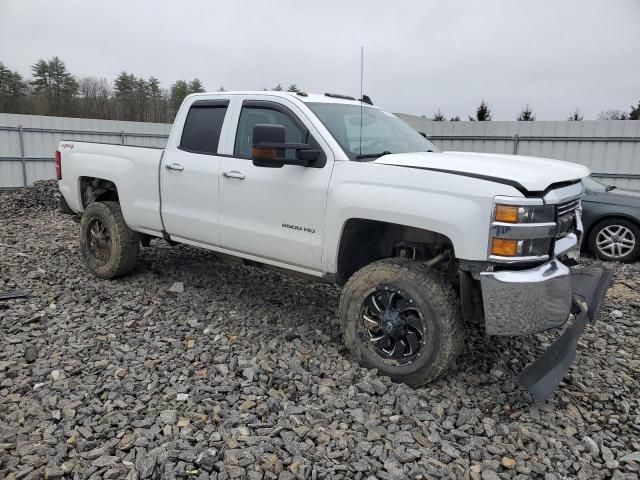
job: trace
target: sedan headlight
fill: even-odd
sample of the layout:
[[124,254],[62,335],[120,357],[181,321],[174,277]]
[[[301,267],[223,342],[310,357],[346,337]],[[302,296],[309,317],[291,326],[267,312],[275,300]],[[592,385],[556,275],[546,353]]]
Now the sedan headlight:
[[[497,197],[492,219],[489,246],[489,259],[497,262],[540,261],[548,259],[557,227],[555,219],[556,215],[556,205],[543,205],[541,199],[516,199]],[[522,204],[516,204],[519,200]]]

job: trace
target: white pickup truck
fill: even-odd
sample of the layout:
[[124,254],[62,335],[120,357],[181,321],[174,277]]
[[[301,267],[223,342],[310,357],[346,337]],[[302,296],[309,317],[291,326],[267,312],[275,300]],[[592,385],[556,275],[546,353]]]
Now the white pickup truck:
[[578,269],[572,273],[581,240],[581,181],[590,171],[581,165],[547,159],[506,155],[443,152],[395,116],[372,105],[368,97],[358,100],[344,95],[266,92],[226,92],[188,95],[179,111],[165,149],[144,148],[67,140],[61,141],[55,159],[63,210],[80,216],[80,245],[89,270],[104,279],[125,275],[135,269],[139,248],[155,236],[242,258],[254,265],[265,265],[344,286],[339,309],[346,343],[361,364],[411,385],[421,385],[445,373],[462,349],[465,320],[480,318],[489,335],[522,335],[558,327],[573,319],[558,340],[517,378],[538,399],[545,399],[561,381],[576,353],[577,341],[587,323],[594,323],[611,276],[602,270]]

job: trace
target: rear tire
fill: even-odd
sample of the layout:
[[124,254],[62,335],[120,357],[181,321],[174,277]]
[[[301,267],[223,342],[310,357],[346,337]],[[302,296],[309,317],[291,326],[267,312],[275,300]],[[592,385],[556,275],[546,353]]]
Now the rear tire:
[[140,236],[126,225],[118,202],[92,202],[83,213],[80,223],[80,245],[82,254],[89,269],[95,276],[105,279],[112,279],[130,273],[136,266],[140,245]]
[[599,260],[612,261],[629,262],[637,259],[640,254],[640,227],[633,222],[620,218],[608,218],[599,222],[591,229],[588,240],[589,249]]
[[415,261],[400,259],[387,259],[372,263],[355,273],[344,287],[339,308],[346,345],[363,366],[377,369],[380,374],[388,376],[393,380],[415,386],[423,385],[441,376],[453,365],[463,346],[463,324],[458,297],[452,287],[438,275]]

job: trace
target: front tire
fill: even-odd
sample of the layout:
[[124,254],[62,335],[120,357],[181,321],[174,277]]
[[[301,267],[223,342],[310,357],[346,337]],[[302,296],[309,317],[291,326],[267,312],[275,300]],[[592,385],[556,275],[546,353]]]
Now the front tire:
[[80,223],[80,245],[83,257],[90,271],[99,278],[110,279],[124,275],[132,271],[136,266],[140,245],[140,239],[138,234],[130,229],[125,222],[118,202],[92,202],[83,213]]
[[600,260],[611,261],[629,262],[635,260],[640,254],[640,228],[635,224],[627,220],[619,218],[610,218],[602,221],[597,224],[591,229],[588,241],[591,252]]
[[372,263],[355,273],[344,287],[339,308],[346,345],[363,366],[377,369],[380,374],[388,376],[393,380],[415,386],[423,385],[441,376],[453,365],[463,346],[463,324],[457,295],[451,286],[438,275],[417,262],[401,259],[387,259]]

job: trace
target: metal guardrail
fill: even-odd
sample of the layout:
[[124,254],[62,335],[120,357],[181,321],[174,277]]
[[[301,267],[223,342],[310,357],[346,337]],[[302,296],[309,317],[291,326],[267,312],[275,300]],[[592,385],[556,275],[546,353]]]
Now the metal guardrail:
[[85,130],[63,129],[56,129],[29,127],[24,127],[20,124],[18,127],[0,126],[0,131],[17,132],[19,137],[20,157],[0,157],[0,162],[5,161],[20,161],[22,165],[23,186],[27,186],[28,184],[26,163],[30,161],[54,161],[54,157],[27,157],[25,153],[24,138],[24,133],[43,133],[58,134],[81,135],[106,136],[120,137],[120,145],[126,145],[126,137],[139,138],[168,138],[168,134],[160,134],[136,132],[118,131],[103,131]]
[[[27,157],[25,153],[24,140],[24,133],[44,133],[78,135],[106,136],[119,137],[121,145],[126,145],[126,138],[168,138],[169,134],[163,134],[120,131],[103,131],[25,127],[21,125],[17,127],[0,126],[0,131],[17,132],[19,137],[20,157],[0,156],[0,161],[21,161],[22,167],[23,185],[27,185],[27,173],[26,162],[38,161],[54,162],[53,157]],[[437,135],[427,136],[431,140],[502,141],[513,142],[513,155],[518,154],[520,142],[543,142],[547,141],[572,142],[640,142],[640,137],[623,137],[615,136],[605,137],[601,136],[595,137],[565,136],[521,136],[516,134],[512,136],[457,135]],[[640,179],[640,174],[632,174],[593,172],[593,176],[599,178],[609,178]]]
[[[428,140],[448,140],[453,141],[457,140],[468,141],[502,141],[513,142],[513,154],[518,155],[520,142],[543,142],[547,141],[552,142],[630,142],[628,143],[640,142],[640,137],[599,136],[590,137],[572,136],[521,136],[517,134],[512,136],[495,136],[473,135],[434,135],[430,136],[427,134]],[[599,172],[592,172],[592,176],[598,178],[640,179],[640,174],[607,173]]]
[[549,141],[570,142],[640,142],[640,137],[604,137],[600,136],[596,137],[564,136],[521,136],[517,134],[512,136],[494,136],[472,135],[442,135],[426,136],[430,140],[441,140],[492,141],[509,141],[513,142],[513,153],[515,156],[518,152],[520,142],[533,142],[531,141],[541,142]]

